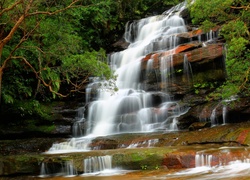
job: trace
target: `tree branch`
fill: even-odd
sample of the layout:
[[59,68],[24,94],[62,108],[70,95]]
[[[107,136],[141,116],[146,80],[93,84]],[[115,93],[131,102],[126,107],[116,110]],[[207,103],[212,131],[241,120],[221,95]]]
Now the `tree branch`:
[[59,9],[53,12],[43,11],[38,11],[31,13],[30,13],[26,16],[31,16],[43,14],[48,15],[52,15],[57,14],[68,9],[79,7],[83,7],[80,5],[74,5],[78,2],[80,2],[80,0],[74,0],[73,2],[66,7],[61,9]]
[[50,83],[46,83],[38,74],[38,73],[33,66],[29,63],[25,57],[19,56],[14,56],[10,58],[13,59],[20,59],[25,62],[26,65],[29,66],[34,73],[37,79],[42,80],[40,81],[44,84],[43,85],[49,88],[49,91],[61,97],[66,97],[70,94],[64,95],[53,90],[52,86],[51,85],[51,81]]
[[250,7],[250,5],[246,6],[241,6],[239,7],[231,6],[231,9],[243,9],[248,10]]
[[15,8],[17,5],[22,3],[23,1],[24,0],[20,0],[18,1],[8,8],[3,9],[0,13],[0,16],[2,16],[2,14]]
[[[12,28],[7,36],[0,42],[0,46],[2,47],[8,42],[11,40],[14,34],[17,30],[26,17],[26,15],[30,9],[31,7],[32,2],[33,4],[33,0],[30,0],[30,1],[27,6],[24,12],[25,13],[21,15],[15,24]],[[24,1],[19,1],[20,3]],[[14,5],[13,9],[15,7]]]
[[22,38],[12,51],[11,51],[9,55],[4,61],[1,67],[1,69],[4,69],[7,65],[8,61],[10,61],[12,57],[12,56],[17,49],[21,46],[23,42],[25,42],[37,27],[39,26],[40,22],[41,21],[37,22],[36,26],[28,33],[22,37]]

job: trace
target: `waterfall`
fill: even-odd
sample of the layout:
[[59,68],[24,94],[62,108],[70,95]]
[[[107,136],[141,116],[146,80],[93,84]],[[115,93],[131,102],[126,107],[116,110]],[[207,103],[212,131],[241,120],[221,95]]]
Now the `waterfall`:
[[216,109],[215,107],[212,111],[210,118],[211,122],[212,127],[213,126],[218,124],[216,117]]
[[207,166],[209,167],[213,166],[210,164],[212,164],[212,160],[213,156],[209,154],[208,155],[206,154],[196,154],[195,159],[195,167]]
[[191,64],[188,60],[187,54],[185,54],[184,57],[183,67],[183,71],[184,77],[188,84],[188,86],[191,82],[192,76],[193,76]]
[[227,106],[225,104],[223,107],[222,117],[223,115],[223,124],[226,124],[227,112]]
[[[88,115],[88,120],[90,124],[90,133],[97,136],[125,132],[136,132],[153,131],[160,129],[171,130],[170,125],[175,119],[167,116],[159,118],[159,115],[147,109],[153,108],[150,102],[152,94],[144,91],[143,86],[140,81],[140,77],[141,59],[150,52],[171,49],[175,48],[179,44],[179,40],[176,34],[179,33],[186,32],[186,27],[184,21],[176,12],[184,8],[185,3],[182,3],[174,8],[174,9],[161,15],[149,17],[126,25],[126,31],[124,35],[125,38],[130,44],[127,50],[115,53],[110,56],[111,61],[111,65],[117,76],[116,84],[120,90],[113,95],[106,91],[98,91],[98,99],[90,104]],[[161,73],[161,82],[167,84],[168,81],[172,81],[174,77],[174,70],[172,64],[173,62],[172,55],[161,57],[161,65],[160,69]],[[148,112],[149,117],[153,117],[150,119],[142,119],[142,112]],[[147,72],[149,72],[152,67],[149,62]],[[169,102],[163,102],[166,103],[172,103],[170,99]],[[169,124],[165,124],[167,120]],[[162,123],[165,125],[161,127]],[[159,108],[164,105],[163,103]]]
[[80,137],[84,135],[84,127],[85,119],[84,117],[85,107],[80,107],[79,109],[78,107],[77,113],[76,120],[72,127],[72,131],[73,137]]
[[[220,102],[212,111],[210,117],[211,125],[214,126],[215,126],[220,124],[225,125],[227,120],[227,105],[223,103],[226,103],[224,102]],[[218,115],[219,116],[217,111],[219,110],[217,109],[221,109],[221,119],[223,120],[219,121],[219,120],[218,117],[219,119]]]
[[48,162],[44,162],[41,164],[40,171],[40,177],[58,176],[62,176],[69,177],[76,176],[77,174],[77,172],[75,168],[74,169],[74,164],[72,160],[68,161],[66,161],[63,163],[62,164],[58,163]]
[[[201,179],[205,180],[218,179],[245,179],[246,176],[249,180],[249,172],[250,166],[249,155],[249,151],[243,148],[243,152],[241,148],[231,148],[225,147],[217,149],[215,148],[206,150],[198,151],[195,157],[195,167],[184,170],[179,171],[172,174],[165,175],[158,179]],[[238,156],[240,152],[243,157]]]
[[70,161],[66,161],[65,164],[63,171],[63,173],[64,171],[66,175],[64,176],[69,177],[71,177],[77,175],[77,171],[75,170],[73,161],[72,160]]
[[90,173],[94,173],[106,170],[108,170],[112,169],[112,156],[111,156],[105,155],[107,156],[101,156],[91,157],[84,159],[84,174]]
[[[173,100],[168,92],[168,85],[175,80],[175,70],[173,66],[173,55],[177,46],[180,45],[180,40],[177,34],[187,32],[186,26],[183,18],[179,16],[180,12],[185,8],[187,2],[183,2],[160,15],[145,18],[137,21],[131,22],[126,25],[126,30],[123,37],[130,43],[129,47],[125,50],[111,54],[109,57],[111,70],[118,76],[115,83],[119,90],[116,92],[110,92],[110,89],[98,88],[98,84],[106,82],[100,81],[96,78],[92,78],[92,82],[88,86],[86,90],[86,100],[88,104],[88,110],[86,119],[82,118],[73,128],[75,138],[65,142],[53,145],[49,152],[65,150],[66,151],[88,150],[87,138],[83,137],[78,137],[83,135],[82,127],[85,127],[85,137],[95,137],[118,133],[152,132],[159,131],[174,131],[178,130],[178,122],[177,117],[187,112],[189,108],[178,105],[178,102]],[[147,87],[141,81],[141,62],[144,57],[150,53],[157,51],[168,51],[167,55],[160,57],[159,78],[156,83],[160,84],[159,91],[147,91],[143,88]],[[146,74],[152,73],[153,62],[149,62],[147,66]],[[155,96],[159,99],[154,100]]]

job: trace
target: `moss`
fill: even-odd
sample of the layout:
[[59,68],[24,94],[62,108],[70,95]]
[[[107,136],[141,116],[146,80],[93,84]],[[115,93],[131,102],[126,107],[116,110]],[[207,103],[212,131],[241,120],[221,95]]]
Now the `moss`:
[[43,159],[41,155],[32,155],[28,154],[30,155],[20,155],[4,157],[0,157],[0,161],[2,164],[3,165],[1,174],[0,175],[4,175],[19,174],[28,174],[26,173],[34,174],[39,173],[40,169],[41,160]]
[[141,149],[127,149],[126,151],[114,154],[113,157],[113,163],[115,167],[119,167],[124,168],[130,170],[153,170],[157,168],[157,169],[161,166],[163,158],[164,158],[166,153],[170,153],[174,150],[170,148],[149,148],[143,149],[145,148]]
[[207,70],[209,71],[200,72],[193,75],[193,80],[194,84],[197,83],[205,83],[209,81],[216,81],[224,78],[224,71],[222,70]]
[[227,138],[229,138],[229,140],[234,141],[236,141],[241,144],[249,145],[250,143],[250,129],[248,128],[240,128],[228,134]]
[[1,114],[1,118],[3,118],[2,125],[4,126],[8,125],[9,126],[13,125],[16,126],[21,126],[31,122],[28,120],[31,119],[38,124],[51,124],[53,119],[53,116],[51,116],[52,108],[53,107],[49,104],[42,104],[39,102],[35,100],[28,100],[24,101],[17,101],[12,104],[8,104],[4,105]]
[[46,133],[53,132],[55,129],[56,128],[54,124],[50,125],[39,125],[38,123],[38,126],[36,120],[28,120],[26,121],[25,122],[26,125],[25,128],[28,132],[29,131],[37,131]]

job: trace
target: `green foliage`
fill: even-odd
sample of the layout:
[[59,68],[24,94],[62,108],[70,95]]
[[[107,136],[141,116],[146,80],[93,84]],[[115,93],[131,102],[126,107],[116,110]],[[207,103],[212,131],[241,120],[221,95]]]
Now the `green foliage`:
[[13,107],[12,105],[11,111],[16,114],[21,114],[19,115],[25,119],[28,118],[35,118],[39,119],[46,120],[50,121],[51,119],[50,112],[51,114],[51,109],[47,106],[40,104],[39,101],[34,100],[31,100],[27,101],[15,101],[15,103]]
[[[166,7],[177,4],[179,0],[164,1],[158,0],[105,0],[85,0],[79,3],[77,8],[71,8],[52,15],[45,14],[29,15],[38,12],[53,12],[66,7],[73,1],[69,0],[56,1],[38,0],[34,0],[27,13],[24,20],[16,30],[13,36],[8,43],[4,45],[0,55],[0,67],[9,58],[7,66],[4,69],[1,92],[3,105],[9,109],[25,118],[35,117],[43,119],[50,119],[36,103],[42,100],[45,101],[60,97],[60,95],[83,91],[87,83],[90,76],[95,76],[109,80],[102,84],[106,88],[113,90],[117,90],[114,81],[115,77],[111,72],[107,64],[105,63],[106,53],[103,49],[109,52],[110,45],[119,39],[122,35],[124,31],[125,23],[130,20],[138,19],[153,14],[155,10],[160,13],[166,10]],[[6,37],[29,5],[30,1],[21,1],[14,8],[6,11],[1,15],[0,34],[0,40]],[[13,5],[17,1],[9,0],[1,3],[0,11]]]
[[225,40],[229,42],[234,38],[245,37],[249,32],[248,33],[248,28],[244,21],[240,20],[232,20],[234,21],[229,21],[229,22],[223,25],[220,33],[225,39]]
[[212,28],[216,26],[216,24],[208,20],[206,20],[201,23],[201,28],[206,32],[207,32]]
[[249,94],[250,90],[249,82],[250,60],[249,62],[250,54],[249,50],[250,42],[250,34],[249,32],[250,20],[249,1],[245,0],[221,0],[207,1],[197,0],[192,4],[191,3],[189,7],[193,23],[202,26],[203,30],[207,31],[214,26],[218,25],[222,27],[221,28],[220,35],[225,39],[226,43],[226,59],[227,81],[213,94],[218,97],[218,92],[220,95],[223,99],[231,98],[230,97],[237,94],[245,95]]
[[64,73],[67,78],[67,82],[68,81],[72,78],[76,78],[82,75],[86,74],[86,76],[106,77],[108,80],[111,76],[111,72],[108,66],[105,62],[106,60],[105,51],[102,49],[99,51],[86,52],[83,54],[73,55],[65,58],[63,61],[61,68],[62,72]]
[[143,170],[147,170],[148,166],[146,165],[141,165],[141,169]]
[[191,16],[192,18],[192,22],[195,24],[199,24],[205,21],[209,21],[215,23],[221,23],[229,20],[232,18],[230,12],[230,7],[233,2],[233,0],[216,0],[210,1],[196,0],[190,7]]
[[23,101],[14,100],[13,104],[6,104],[1,110],[1,116],[2,120],[6,119],[7,121],[1,121],[0,124],[7,127],[11,126],[15,129],[19,130],[23,129],[35,131],[39,131],[48,132],[55,128],[54,127],[52,120],[53,120],[53,115],[52,117],[51,110],[52,110],[50,104],[42,104],[38,101],[34,100],[21,100]]
[[202,89],[214,89],[217,85],[218,87],[218,82],[205,82],[201,83],[197,83],[193,84],[195,94],[199,94]]
[[54,124],[48,125],[40,125],[40,122],[37,122],[37,120],[31,119],[30,120],[26,120],[25,123],[24,121],[25,127],[24,126],[25,130],[29,131],[33,131],[37,132],[38,131],[44,133],[50,133],[55,130],[55,126]]

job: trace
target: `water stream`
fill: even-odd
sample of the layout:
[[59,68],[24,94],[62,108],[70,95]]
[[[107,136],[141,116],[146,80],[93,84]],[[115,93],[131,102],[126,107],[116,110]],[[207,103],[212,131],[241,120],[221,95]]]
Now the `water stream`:
[[[49,154],[77,152],[83,152],[92,150],[89,145],[94,137],[105,136],[120,133],[134,133],[161,132],[177,131],[177,117],[186,113],[189,108],[179,104],[168,91],[168,84],[175,80],[175,70],[173,66],[173,55],[177,46],[181,44],[177,34],[187,32],[185,21],[179,15],[181,11],[185,8],[186,3],[184,2],[159,15],[146,18],[127,24],[124,37],[130,44],[126,50],[112,54],[110,57],[110,66],[117,76],[116,84],[119,89],[117,92],[112,92],[108,89],[103,88],[96,88],[100,82],[95,80],[86,88],[86,99],[89,105],[87,108],[80,108],[77,117],[77,121],[73,127],[73,134],[74,138],[69,139],[68,141],[54,144],[47,153]],[[239,160],[231,161],[228,163],[214,166],[212,160],[214,155],[210,154],[197,154],[195,159],[196,161],[196,167],[194,168],[162,175],[163,173],[158,171],[150,175],[145,176],[136,174],[125,173],[120,170],[113,171],[112,162],[112,156],[90,157],[83,160],[84,174],[73,177],[71,177],[77,175],[73,167],[73,162],[70,161],[63,164],[61,169],[56,170],[57,174],[64,176],[69,176],[73,179],[142,179],[213,179],[228,173],[241,175],[245,177],[249,176],[250,163],[248,158],[246,161]],[[159,67],[161,76],[157,81],[164,85],[160,86],[158,91],[146,91],[147,87],[141,81],[141,60],[149,53],[154,52],[167,51],[171,52],[169,54],[160,58]],[[189,84],[192,79],[192,68],[186,56],[184,56],[183,63],[183,76]],[[140,143],[132,144],[127,148],[150,147],[159,142],[157,138]],[[41,171],[41,177],[45,177],[51,174],[47,169],[48,164],[42,164]],[[154,63],[151,58],[147,63],[146,68],[146,75],[152,72]],[[211,41],[217,36],[212,30],[207,36],[204,42],[205,47],[207,41]],[[217,124],[215,117],[216,113],[216,108],[211,115],[211,120],[213,125]],[[223,124],[226,124],[226,105],[223,108]],[[153,102],[156,95],[159,97],[158,103]],[[84,116],[84,109],[88,111],[86,119]],[[61,179],[59,177],[50,179]],[[200,42],[203,40],[199,37]],[[94,96],[91,95],[96,92]]]
[[[117,76],[116,84],[119,89],[117,92],[111,92],[103,87],[96,90],[96,85],[105,82],[95,81],[88,86],[86,92],[86,98],[89,102],[88,111],[86,119],[83,115],[83,108],[79,108],[78,120],[73,127],[73,132],[74,138],[66,142],[56,144],[48,151],[51,153],[74,151],[83,151],[88,150],[88,142],[90,142],[92,137],[102,136],[119,133],[126,133],[164,131],[178,131],[176,117],[180,116],[188,111],[187,107],[179,105],[179,103],[171,98],[166,85],[157,91],[152,92],[144,90],[144,86],[140,80],[141,59],[151,52],[171,50],[169,55],[161,57],[160,62],[160,69],[161,79],[158,80],[164,84],[173,81],[175,77],[174,73],[173,60],[172,56],[174,52],[174,48],[180,44],[177,34],[187,32],[185,21],[178,15],[185,7],[186,3],[183,2],[160,15],[149,17],[127,24],[124,37],[130,44],[126,50],[112,54],[110,57],[110,66]],[[188,81],[190,78],[190,65],[184,60],[186,65],[185,71]],[[147,65],[148,69],[146,71],[152,70],[152,66],[150,60]],[[155,95],[160,98],[157,103],[153,102]],[[90,97],[93,91],[97,92],[94,97]],[[85,132],[80,131],[84,125]]]

